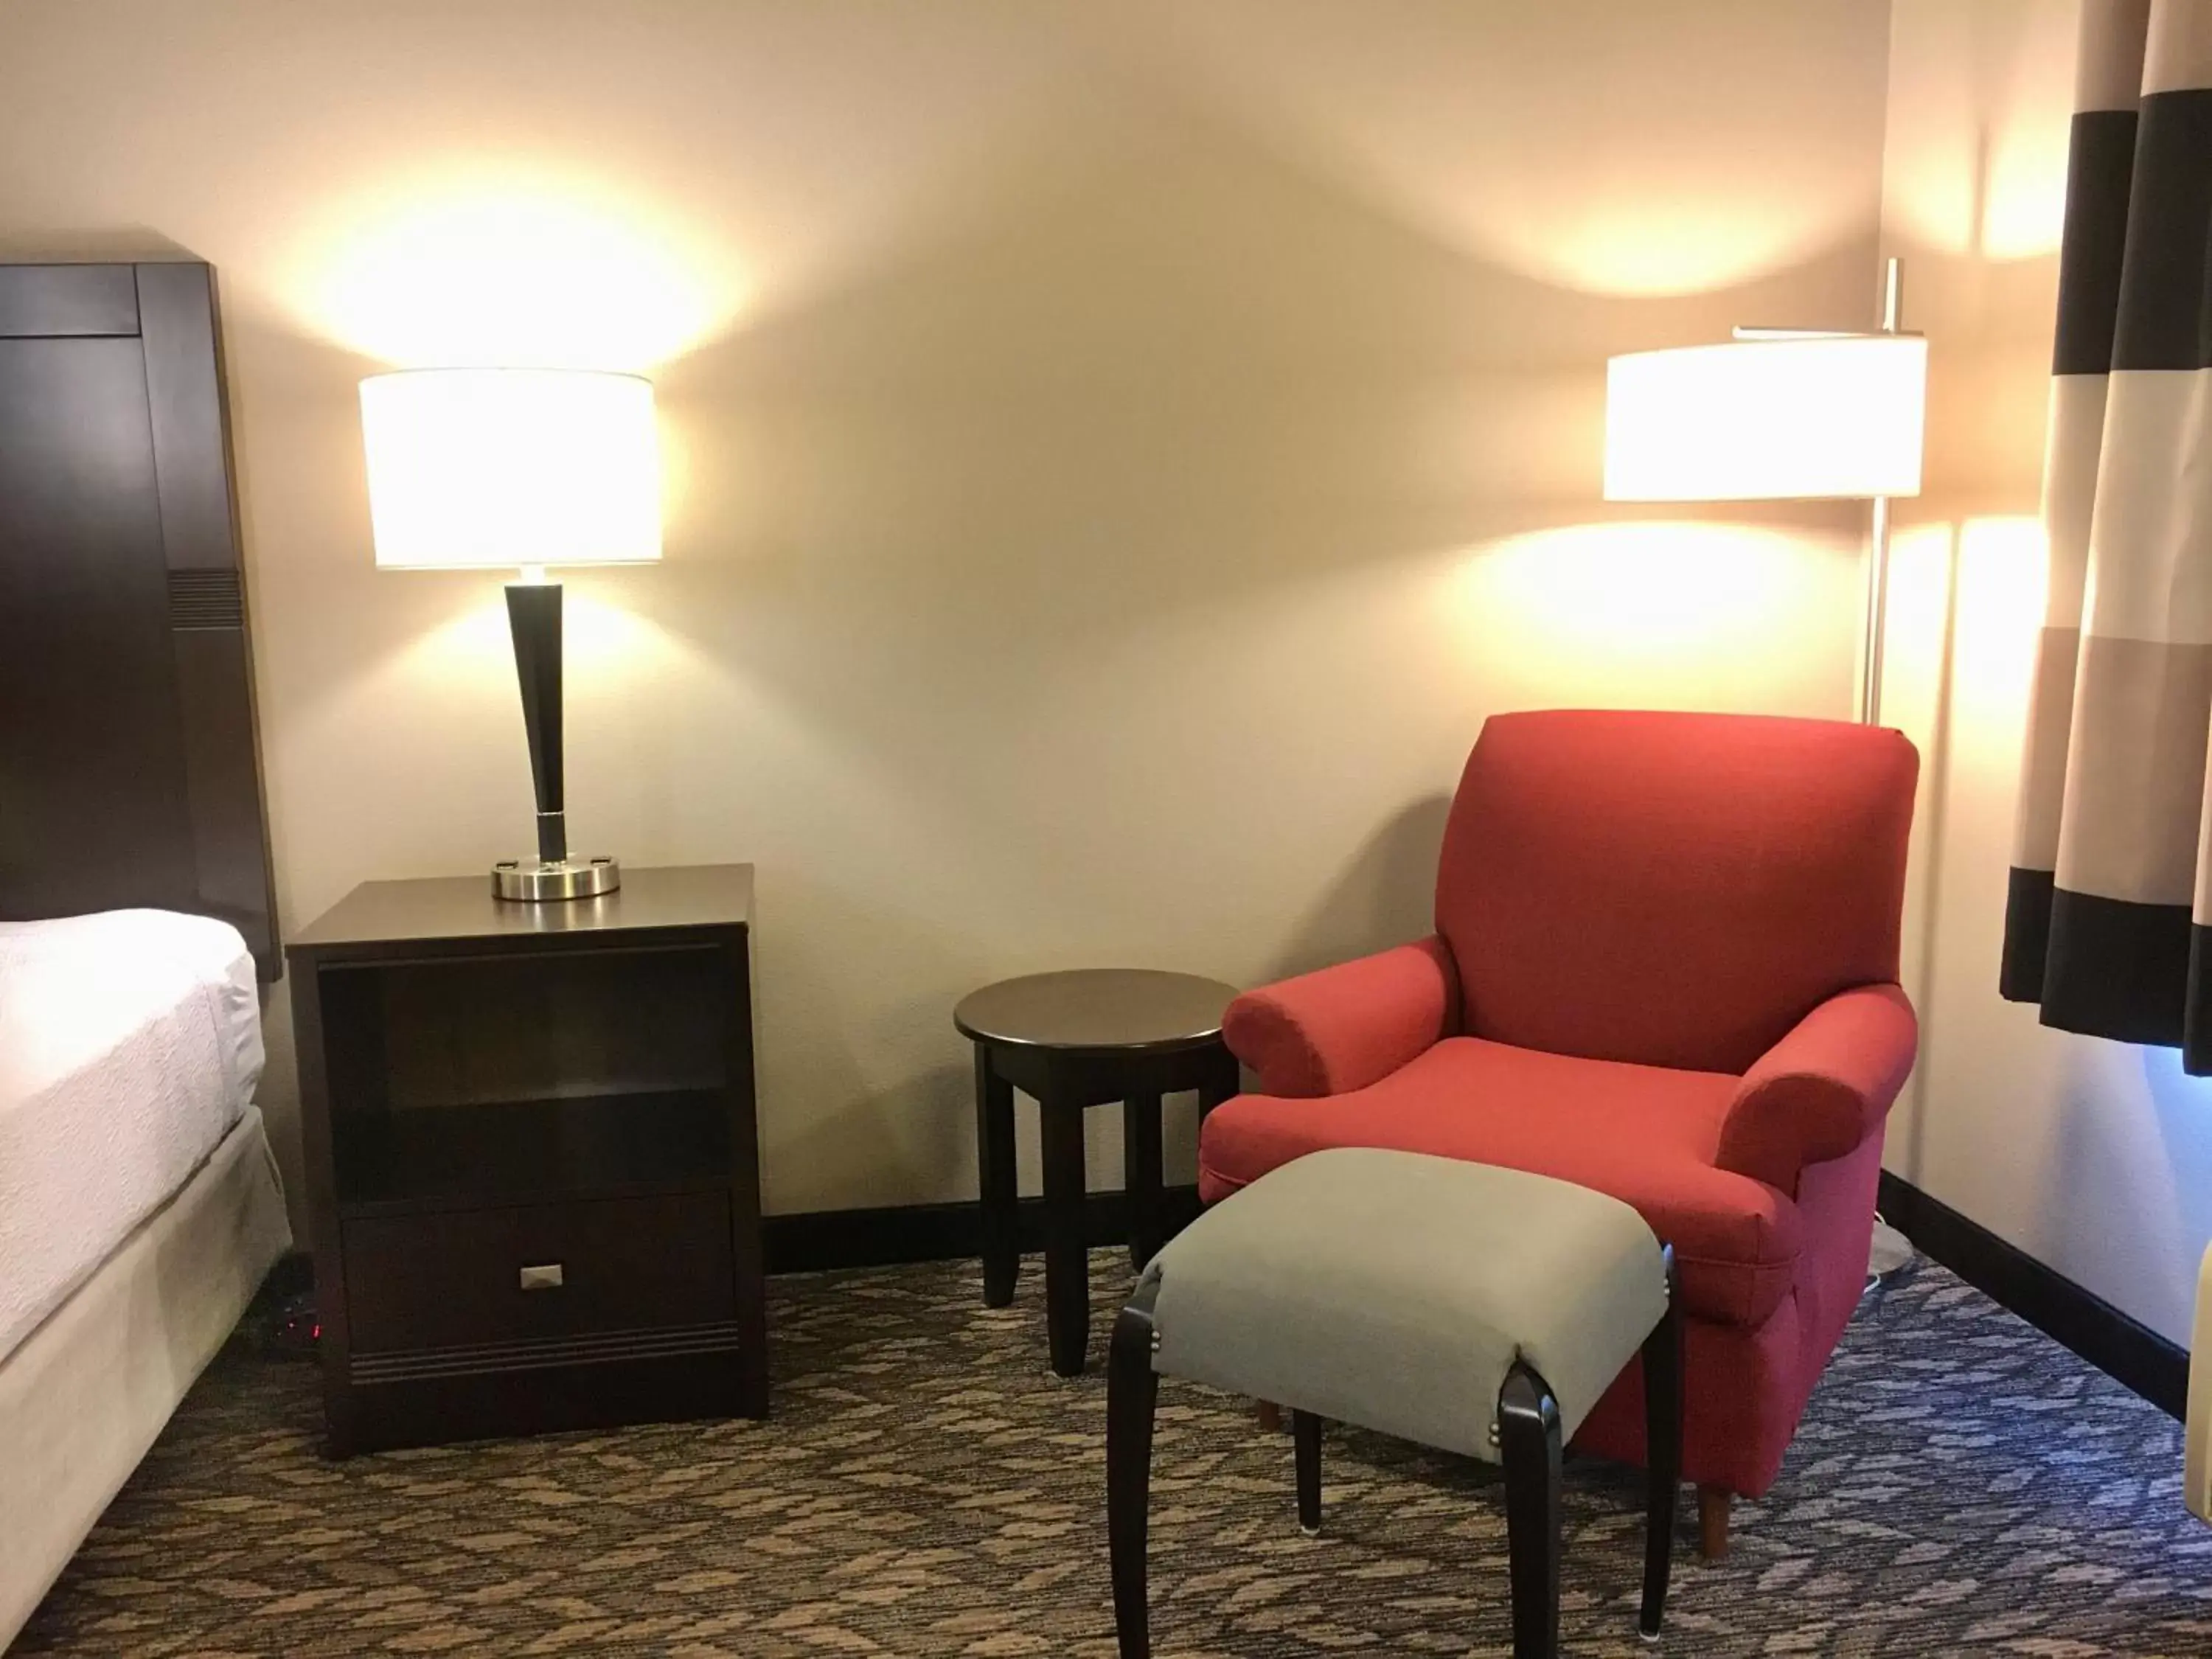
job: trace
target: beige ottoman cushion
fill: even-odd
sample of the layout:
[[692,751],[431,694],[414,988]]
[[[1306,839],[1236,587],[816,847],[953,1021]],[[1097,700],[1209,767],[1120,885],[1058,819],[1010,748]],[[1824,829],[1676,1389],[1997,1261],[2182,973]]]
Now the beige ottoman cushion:
[[1548,1382],[1571,1436],[1667,1311],[1667,1290],[1659,1243],[1635,1210],[1613,1198],[1546,1176],[1409,1152],[1347,1148],[1314,1152],[1279,1168],[1201,1216],[1156,1255],[1146,1277],[1158,1280],[1154,1370],[1494,1462],[1498,1394],[1518,1358]]

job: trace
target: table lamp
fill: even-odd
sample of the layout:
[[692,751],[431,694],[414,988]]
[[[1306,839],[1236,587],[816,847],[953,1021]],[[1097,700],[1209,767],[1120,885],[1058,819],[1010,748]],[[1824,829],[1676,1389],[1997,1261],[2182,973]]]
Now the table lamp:
[[651,383],[632,375],[562,370],[449,368],[389,373],[362,381],[361,397],[375,559],[380,568],[520,568],[522,578],[505,588],[536,799],[538,857],[500,861],[491,870],[494,893],[510,901],[550,901],[594,896],[619,886],[619,866],[613,858],[569,856],[565,823],[562,737],[562,586],[545,574],[555,566],[655,562],[660,557],[659,465]]
[[1891,498],[1920,493],[1927,358],[1925,339],[1898,331],[1900,268],[1888,261],[1881,331],[1867,333],[1740,327],[1729,343],[1617,356],[1608,364],[1604,494],[1613,501],[1698,501],[1844,498],[1872,500],[1872,517],[1858,718],[1869,725],[1878,720],[1887,599]]

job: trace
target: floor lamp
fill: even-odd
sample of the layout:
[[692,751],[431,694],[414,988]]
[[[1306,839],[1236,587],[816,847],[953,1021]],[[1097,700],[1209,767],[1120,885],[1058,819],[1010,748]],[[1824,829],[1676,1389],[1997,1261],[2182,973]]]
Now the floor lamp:
[[[1917,495],[1921,484],[1927,356],[1925,338],[1900,331],[1901,269],[1896,258],[1887,261],[1881,329],[1868,332],[1739,326],[1729,342],[1616,356],[1608,364],[1605,477],[1607,500],[1658,501],[1863,499],[1871,502],[1856,715],[1863,724],[1880,723],[1893,497]],[[1879,1277],[1911,1259],[1911,1243],[1878,1218],[1869,1269]]]
[[1865,724],[1879,722],[1886,616],[1892,498],[1920,493],[1927,358],[1924,337],[1899,331],[1900,267],[1887,261],[1881,329],[1869,332],[1740,326],[1730,341],[1614,356],[1608,365],[1604,494],[1609,501],[1675,501],[1863,499],[1872,502],[1856,715]]

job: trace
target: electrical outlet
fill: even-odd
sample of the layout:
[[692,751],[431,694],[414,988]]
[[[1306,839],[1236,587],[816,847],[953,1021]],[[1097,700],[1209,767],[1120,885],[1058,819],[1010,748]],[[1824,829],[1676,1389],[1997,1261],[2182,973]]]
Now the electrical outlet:
[[2198,1517],[2212,1522],[2212,1249],[2208,1249],[2201,1267],[2192,1337],[2185,1436],[2184,1496],[2189,1510]]

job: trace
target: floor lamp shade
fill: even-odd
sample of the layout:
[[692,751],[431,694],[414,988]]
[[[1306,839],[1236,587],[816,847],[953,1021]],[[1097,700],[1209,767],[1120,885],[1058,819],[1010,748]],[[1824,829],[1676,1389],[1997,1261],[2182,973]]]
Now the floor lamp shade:
[[569,856],[565,816],[561,586],[544,579],[547,567],[651,562],[660,558],[659,478],[652,385],[634,376],[586,372],[465,368],[398,372],[363,380],[360,395],[376,563],[398,568],[522,568],[526,577],[506,589],[536,805],[538,858],[502,860],[492,869],[493,890],[501,897],[529,901],[596,897],[620,884],[615,860]]
[[465,368],[409,371],[371,377],[360,386],[375,562],[391,568],[492,568],[650,562],[660,558],[659,475],[652,385],[635,376],[573,371]]
[[1757,338],[1615,356],[1608,364],[1604,494],[1620,501],[1908,497],[1920,493],[1927,342],[1917,337],[1872,334]]

